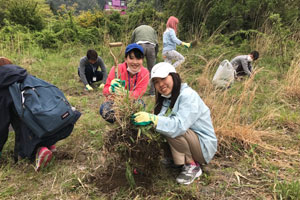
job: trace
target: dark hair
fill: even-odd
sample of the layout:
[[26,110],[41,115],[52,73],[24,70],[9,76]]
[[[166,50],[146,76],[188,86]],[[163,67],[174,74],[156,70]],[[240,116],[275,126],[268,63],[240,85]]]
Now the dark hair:
[[[173,80],[173,88],[171,94],[171,102],[169,108],[172,109],[180,93],[181,86],[181,82],[182,82],[180,77],[178,73],[170,73],[170,74]],[[157,92],[156,93],[156,101],[154,110],[154,114],[159,114],[159,113],[161,110],[163,102],[165,98],[161,96],[161,94]]]
[[130,55],[131,52],[133,52],[136,58],[139,59],[143,59],[144,58],[144,54],[138,49],[135,48],[129,51],[130,52],[125,53],[125,58],[129,57],[127,56]]
[[253,51],[249,54],[253,55],[253,60],[257,60],[259,57],[259,52],[257,51]]
[[87,51],[87,55],[86,55],[89,61],[90,60],[97,60],[98,56],[97,52],[95,50],[91,49]]

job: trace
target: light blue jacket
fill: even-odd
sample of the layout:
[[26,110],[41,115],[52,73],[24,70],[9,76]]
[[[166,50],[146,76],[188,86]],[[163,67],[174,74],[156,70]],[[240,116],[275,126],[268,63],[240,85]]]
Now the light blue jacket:
[[217,140],[212,123],[209,109],[202,100],[196,91],[191,88],[185,83],[181,85],[180,93],[170,114],[167,113],[168,116],[164,116],[168,109],[171,101],[169,99],[165,99],[160,113],[158,115],[158,121],[157,125],[156,130],[161,133],[167,137],[175,138],[176,137],[182,135],[189,129],[193,130],[194,132],[198,134],[199,139],[202,152],[206,163],[210,162],[217,150]]
[[174,29],[170,28],[167,28],[165,32],[163,34],[163,48],[162,53],[164,53],[168,51],[175,50],[176,50],[176,45],[179,45],[183,42],[177,38]]

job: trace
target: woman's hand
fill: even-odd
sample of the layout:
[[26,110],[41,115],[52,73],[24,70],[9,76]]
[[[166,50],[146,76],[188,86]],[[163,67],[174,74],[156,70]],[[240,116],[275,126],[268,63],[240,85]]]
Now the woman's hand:
[[125,87],[125,81],[123,80],[117,79],[113,79],[111,82],[111,84],[109,88],[109,92],[112,94],[117,94],[119,95],[125,92],[126,91],[124,87]]
[[156,115],[148,113],[149,112],[138,112],[134,114],[133,113],[132,118],[133,124],[136,125],[144,126],[148,125],[152,123],[156,126],[158,121],[158,117]]
[[188,48],[192,45],[189,43],[188,43],[183,42],[180,44],[187,48]]

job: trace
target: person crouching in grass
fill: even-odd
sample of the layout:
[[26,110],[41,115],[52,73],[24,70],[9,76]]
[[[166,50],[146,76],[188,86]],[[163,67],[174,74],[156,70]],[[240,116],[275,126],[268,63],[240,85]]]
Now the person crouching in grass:
[[138,112],[133,115],[133,124],[143,126],[151,124],[154,124],[156,131],[164,135],[166,138],[170,147],[173,159],[175,165],[183,165],[182,170],[176,179],[177,182],[181,184],[189,184],[202,174],[201,165],[208,164],[213,157],[217,150],[217,140],[212,123],[209,109],[202,100],[196,91],[191,88],[186,83],[182,83],[179,75],[171,64],[164,62],[155,65],[151,72],[151,80],[153,83],[156,90],[156,101],[154,111],[154,115],[146,112]]
[[149,80],[149,72],[144,66],[143,68],[144,52],[142,46],[134,43],[128,45],[125,50],[125,62],[118,65],[118,77],[116,77],[115,70],[116,66],[112,67],[110,71],[105,85],[103,91],[104,96],[106,96],[106,100],[104,102],[100,107],[100,115],[107,121],[111,123],[115,121],[114,111],[112,108],[114,101],[114,95],[121,95],[128,92],[130,97],[135,99],[139,102],[144,105],[143,101],[140,99],[146,92]]

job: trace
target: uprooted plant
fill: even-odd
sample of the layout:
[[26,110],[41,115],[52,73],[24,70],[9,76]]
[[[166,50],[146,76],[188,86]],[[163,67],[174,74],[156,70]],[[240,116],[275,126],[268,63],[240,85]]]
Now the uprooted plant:
[[132,175],[130,172],[142,174],[148,177],[155,171],[158,170],[161,148],[161,144],[163,140],[159,133],[155,132],[151,125],[140,127],[134,126],[131,122],[131,117],[134,113],[145,110],[145,106],[143,100],[136,100],[132,98],[127,94],[115,96],[114,101],[113,108],[116,121],[116,127],[105,134],[103,148],[108,151],[112,162],[126,164],[126,177],[131,187],[136,185],[132,179]]

